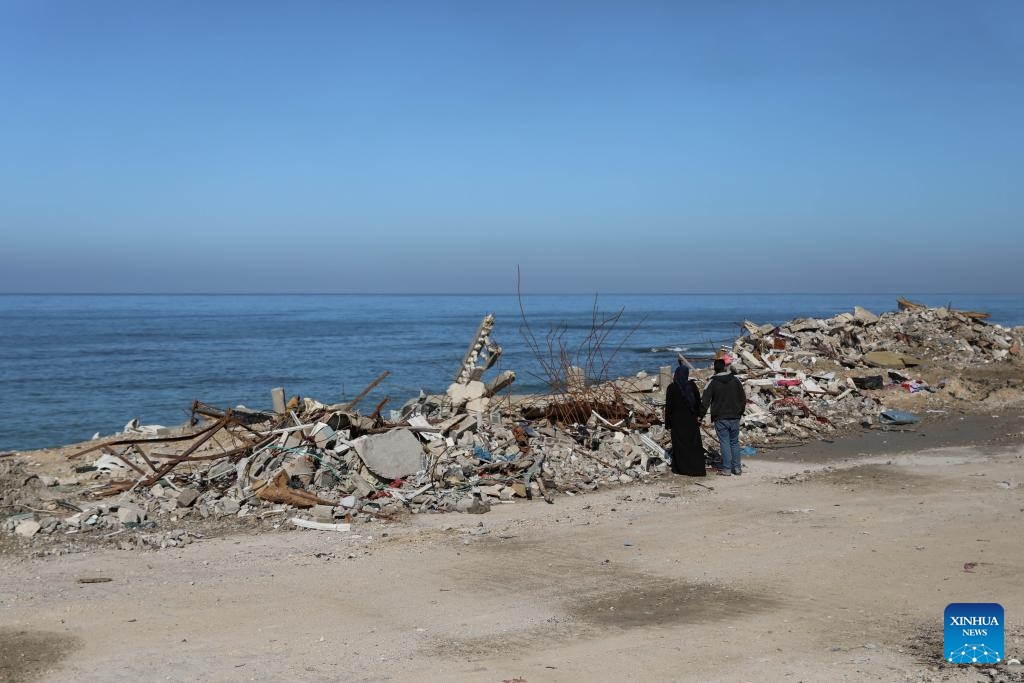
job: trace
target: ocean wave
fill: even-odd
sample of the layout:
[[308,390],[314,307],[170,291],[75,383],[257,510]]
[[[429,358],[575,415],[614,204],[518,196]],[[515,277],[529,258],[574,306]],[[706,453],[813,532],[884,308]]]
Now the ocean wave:
[[669,346],[665,347],[651,347],[649,350],[650,353],[664,353],[671,352],[676,353],[689,351],[691,347],[685,346]]

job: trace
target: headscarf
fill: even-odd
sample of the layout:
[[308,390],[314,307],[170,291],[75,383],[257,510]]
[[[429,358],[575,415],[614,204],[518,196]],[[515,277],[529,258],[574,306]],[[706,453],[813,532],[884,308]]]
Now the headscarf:
[[676,369],[674,375],[674,382],[679,389],[686,404],[691,412],[697,412],[698,400],[692,385],[689,380],[689,374],[690,370],[687,366],[680,364]]

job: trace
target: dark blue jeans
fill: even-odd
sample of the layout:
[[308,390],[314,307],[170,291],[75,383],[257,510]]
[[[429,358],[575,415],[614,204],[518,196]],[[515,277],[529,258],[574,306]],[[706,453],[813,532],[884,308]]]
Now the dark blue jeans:
[[728,472],[737,473],[741,472],[741,458],[739,441],[740,419],[717,419],[714,423],[716,433],[720,446],[723,470]]

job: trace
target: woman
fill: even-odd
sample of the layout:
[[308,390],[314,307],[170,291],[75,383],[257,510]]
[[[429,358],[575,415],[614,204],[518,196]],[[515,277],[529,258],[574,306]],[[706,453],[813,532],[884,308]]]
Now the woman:
[[703,447],[699,428],[700,408],[700,396],[695,382],[689,378],[689,368],[681,364],[676,369],[673,381],[666,390],[665,425],[671,431],[672,449],[672,471],[677,474],[693,476],[706,476],[705,463],[705,452]]

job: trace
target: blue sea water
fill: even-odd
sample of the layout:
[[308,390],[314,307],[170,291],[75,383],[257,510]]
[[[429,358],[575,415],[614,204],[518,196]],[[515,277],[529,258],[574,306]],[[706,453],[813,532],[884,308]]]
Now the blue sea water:
[[[308,396],[327,403],[352,399],[383,370],[392,374],[358,405],[366,413],[385,396],[391,396],[384,414],[424,391],[441,393],[452,380],[484,314],[496,314],[493,337],[505,351],[486,379],[507,368],[516,371],[515,394],[542,391],[542,368],[524,340],[519,298],[507,295],[0,295],[0,450],[42,448],[85,440],[95,433],[112,434],[135,416],[144,424],[178,425],[188,419],[192,399],[223,407],[270,408],[270,389],[281,385],[289,395]],[[803,316],[828,317],[860,305],[879,313],[896,308],[896,295],[526,295],[522,302],[530,329],[545,349],[548,331],[565,325],[565,344],[573,350],[591,329],[595,304],[602,316],[623,313],[603,343],[609,376],[624,376],[674,363],[677,348],[698,356],[736,338],[742,320],[777,323]],[[1013,326],[1024,324],[1024,297],[1017,295],[931,295],[906,295],[924,303],[992,312],[992,322]]]

